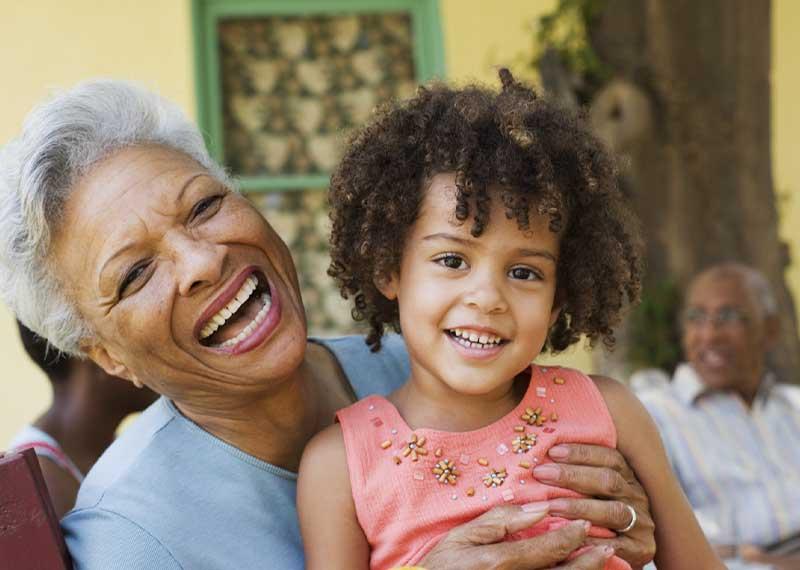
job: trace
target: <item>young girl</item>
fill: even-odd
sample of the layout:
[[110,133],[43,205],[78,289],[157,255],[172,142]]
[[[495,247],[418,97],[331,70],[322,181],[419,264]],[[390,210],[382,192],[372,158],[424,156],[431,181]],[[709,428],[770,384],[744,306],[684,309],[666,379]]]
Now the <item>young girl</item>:
[[[547,450],[564,441],[618,446],[648,492],[656,525],[657,563],[660,570],[722,568],[703,536],[673,476],[652,422],[636,399],[618,382],[564,368],[530,365],[541,350],[561,351],[583,336],[609,343],[623,303],[638,299],[641,269],[636,229],[617,188],[613,161],[578,119],[542,100],[502,69],[500,94],[475,86],[454,90],[438,83],[423,89],[410,101],[384,109],[353,140],[332,180],[332,275],[355,301],[354,317],[369,321],[368,343],[377,351],[386,325],[402,331],[410,356],[411,376],[405,385],[387,398],[372,396],[337,413],[338,423],[317,435],[305,450],[300,471],[298,502],[308,568],[384,569],[421,562],[449,530],[500,504],[545,503],[574,493],[538,482],[532,471],[549,462]],[[569,523],[565,518],[548,517],[531,528],[508,535],[506,539],[526,538]],[[630,569],[629,563],[611,556],[606,569]],[[592,536],[615,536],[610,529],[592,528]]]

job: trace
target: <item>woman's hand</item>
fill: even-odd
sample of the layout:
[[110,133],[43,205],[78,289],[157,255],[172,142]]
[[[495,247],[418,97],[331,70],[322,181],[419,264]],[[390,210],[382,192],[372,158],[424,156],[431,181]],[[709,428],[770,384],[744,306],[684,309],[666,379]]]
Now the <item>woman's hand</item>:
[[448,570],[456,567],[462,570],[534,570],[546,568],[557,570],[600,570],[604,567],[606,560],[614,554],[614,549],[607,546],[596,546],[565,563],[555,566],[584,544],[589,525],[584,521],[575,521],[559,529],[528,539],[507,542],[503,540],[507,535],[531,527],[548,513],[546,503],[535,503],[527,506],[503,506],[497,507],[471,521],[453,529],[419,564],[427,570]]
[[580,444],[560,444],[550,449],[549,456],[556,463],[539,466],[533,472],[535,478],[545,484],[570,489],[595,498],[589,499],[557,499],[550,501],[550,515],[567,518],[586,520],[597,526],[605,527],[613,530],[625,528],[631,521],[631,514],[626,505],[631,506],[636,512],[637,519],[635,525],[628,531],[610,539],[588,538],[588,543],[613,547],[617,555],[627,561],[635,568],[640,568],[652,560],[655,551],[654,525],[649,509],[649,503],[645,493],[622,454],[616,450],[600,446]]
[[800,566],[800,554],[776,555],[771,555],[766,553],[757,546],[749,545],[741,545],[738,550],[739,556],[744,560],[750,562],[755,562],[770,565],[777,570],[797,570]]

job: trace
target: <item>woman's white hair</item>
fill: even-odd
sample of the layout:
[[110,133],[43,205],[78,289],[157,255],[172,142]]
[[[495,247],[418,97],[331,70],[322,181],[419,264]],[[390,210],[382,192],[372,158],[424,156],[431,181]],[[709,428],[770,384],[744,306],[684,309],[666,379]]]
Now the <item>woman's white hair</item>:
[[182,152],[194,159],[225,184],[230,183],[226,173],[209,155],[200,132],[176,105],[134,83],[115,80],[91,80],[60,93],[36,108],[26,117],[21,134],[0,150],[0,297],[23,323],[58,349],[79,357],[81,342],[93,338],[92,330],[78,312],[49,267],[51,239],[67,199],[76,183],[93,165],[123,148],[144,145],[159,145]]

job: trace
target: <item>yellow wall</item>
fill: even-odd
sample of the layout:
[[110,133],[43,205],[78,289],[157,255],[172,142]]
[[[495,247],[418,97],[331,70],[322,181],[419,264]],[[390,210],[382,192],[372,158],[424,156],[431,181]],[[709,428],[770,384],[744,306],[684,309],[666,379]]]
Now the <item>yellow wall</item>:
[[[0,21],[0,67],[3,71],[2,100],[0,107],[0,145],[16,134],[27,111],[54,88],[69,86],[82,79],[101,76],[139,80],[194,113],[190,10],[188,0],[38,0],[25,2],[5,0]],[[495,66],[516,64],[518,54],[531,51],[531,24],[537,16],[555,6],[555,0],[507,0],[491,3],[480,0],[441,0],[448,77],[461,81],[471,79],[495,82]],[[795,30],[800,22],[800,4],[792,0],[774,0],[774,52],[773,115],[776,188],[793,196],[784,206],[783,235],[797,245],[800,232],[800,161],[794,159],[800,125],[800,110],[793,106],[800,97],[800,78],[792,59],[799,46]],[[27,361],[18,343],[9,311],[0,305],[0,450],[20,424],[31,419],[47,405],[49,396],[46,382]],[[788,275],[796,298],[800,301],[800,262]],[[567,356],[572,364],[588,368],[588,358],[579,351]]]
[[[81,80],[98,76],[131,79],[140,81],[181,105],[190,114],[194,114],[190,8],[188,0],[117,0],[102,2],[95,0],[39,0],[29,1],[3,0],[0,4],[0,67],[3,71],[0,102],[0,145],[16,135],[27,112],[55,88],[68,87]],[[49,387],[45,378],[27,359],[18,341],[14,322],[7,308],[0,305],[0,451],[18,427],[33,418],[49,404]]]
[[772,142],[774,185],[780,197],[781,231],[783,239],[789,243],[794,261],[787,274],[787,280],[794,297],[797,315],[800,321],[800,109],[797,104],[800,97],[800,76],[797,59],[797,55],[800,44],[797,33],[797,27],[800,22],[800,3],[793,0],[773,0],[773,21],[772,104]]

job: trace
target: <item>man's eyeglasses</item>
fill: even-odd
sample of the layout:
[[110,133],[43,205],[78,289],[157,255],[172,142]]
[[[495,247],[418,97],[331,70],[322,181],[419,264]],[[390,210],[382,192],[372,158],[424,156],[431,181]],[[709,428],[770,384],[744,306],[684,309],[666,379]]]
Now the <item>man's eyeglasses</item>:
[[688,326],[699,327],[709,322],[715,327],[725,327],[742,325],[748,322],[748,317],[744,312],[734,307],[724,307],[712,313],[707,313],[705,310],[697,308],[689,308],[684,311],[682,318],[683,326]]

